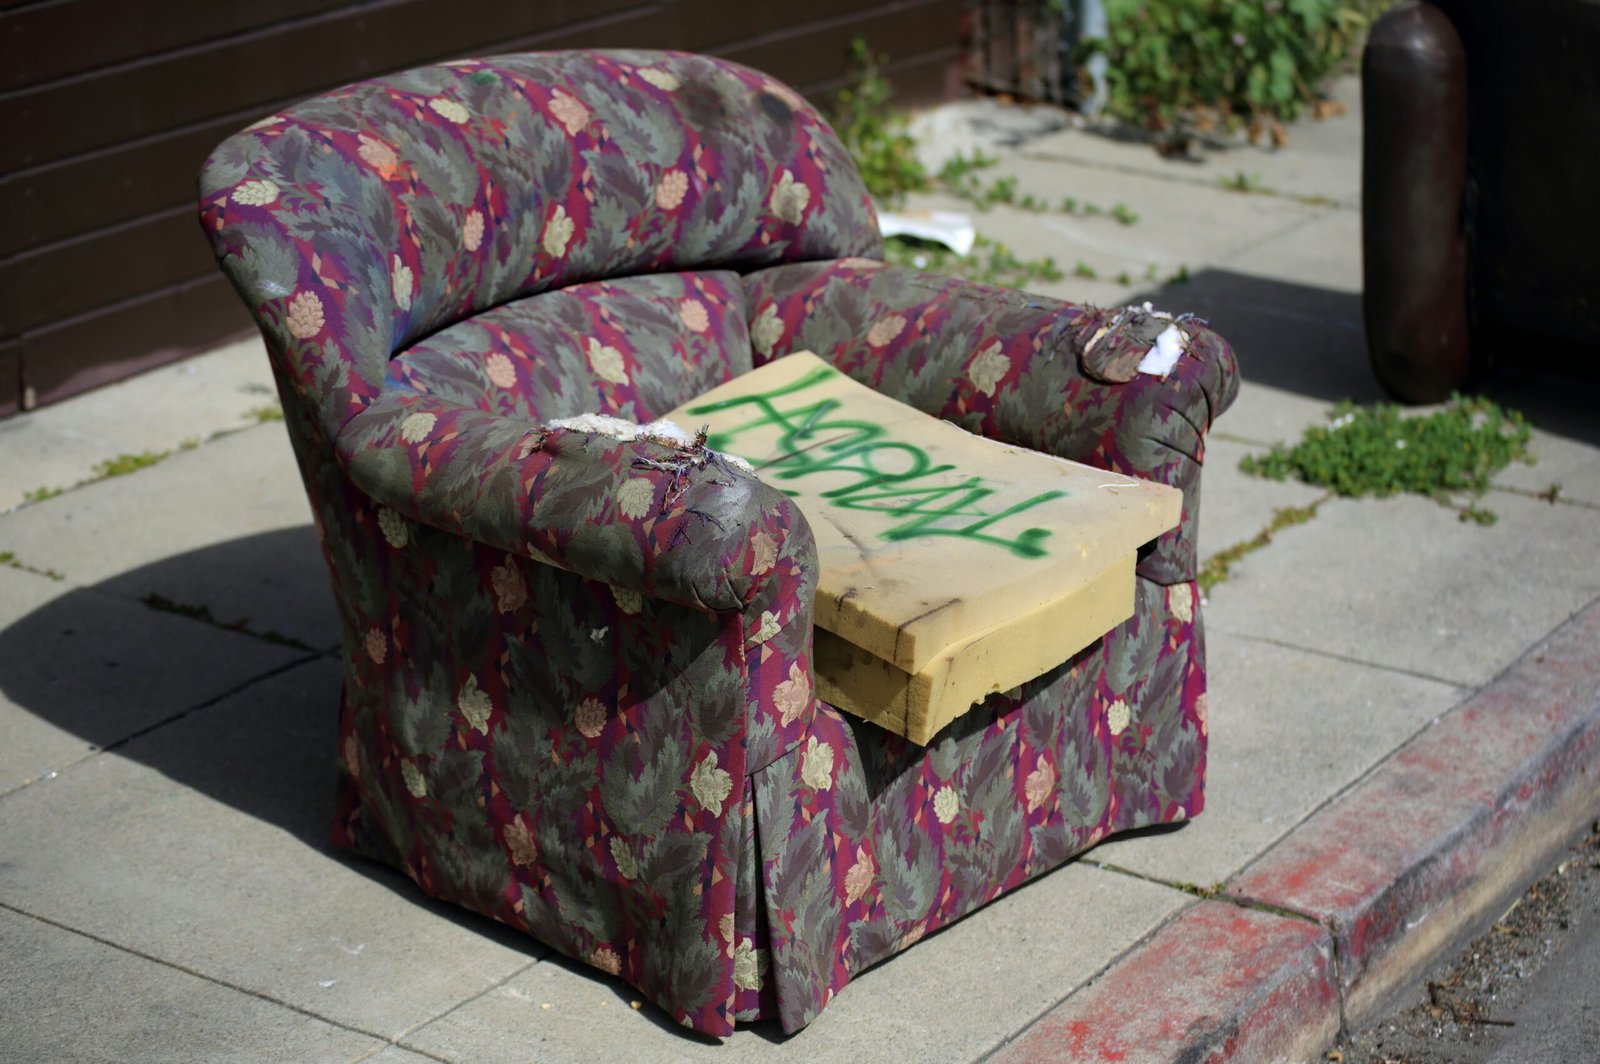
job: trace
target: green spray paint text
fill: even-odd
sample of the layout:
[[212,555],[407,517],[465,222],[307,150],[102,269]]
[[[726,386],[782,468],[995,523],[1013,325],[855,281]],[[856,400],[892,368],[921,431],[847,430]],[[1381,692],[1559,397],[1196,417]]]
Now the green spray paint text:
[[[789,384],[763,393],[742,396],[689,408],[689,415],[711,414],[740,407],[753,407],[754,419],[711,435],[706,442],[715,449],[738,451],[730,444],[743,432],[776,425],[781,433],[777,455],[762,465],[777,480],[793,480],[822,473],[858,474],[856,482],[821,492],[820,497],[841,508],[876,511],[904,520],[881,533],[884,539],[896,541],[925,536],[951,536],[1001,547],[1022,558],[1038,558],[1047,554],[1041,543],[1052,534],[1047,528],[1028,528],[1009,538],[991,530],[998,522],[1068,494],[1057,489],[1043,492],[993,513],[978,506],[996,492],[979,476],[969,476],[959,483],[948,483],[952,464],[935,464],[925,450],[910,443],[891,440],[882,426],[862,419],[831,417],[844,404],[831,398],[806,402],[799,394],[833,377],[838,371],[822,366]],[[781,410],[774,400],[798,396],[802,404]]]

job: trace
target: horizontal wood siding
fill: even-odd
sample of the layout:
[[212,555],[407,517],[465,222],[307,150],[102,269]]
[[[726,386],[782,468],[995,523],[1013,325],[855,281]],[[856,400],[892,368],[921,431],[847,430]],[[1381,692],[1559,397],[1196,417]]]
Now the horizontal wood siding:
[[262,0],[236,4],[204,0],[51,0],[32,4],[0,1],[0,352],[0,414],[51,401],[202,349],[251,326],[217,269],[194,219],[195,178],[207,153],[230,133],[295,101],[355,80],[453,57],[575,47],[661,47],[711,53],[765,70],[823,101],[848,79],[847,46],[858,35],[891,56],[890,70],[902,103],[924,102],[955,91],[959,58],[960,0],[819,0],[791,5],[705,0]]
[[207,276],[158,292],[154,292],[21,336],[19,345],[23,374],[24,399],[28,407],[43,405],[178,359],[207,348],[226,338],[246,336],[255,329],[244,307],[218,270],[215,277]]
[[4,39],[8,60],[0,75],[0,90],[21,88],[176,49],[200,45],[309,14],[350,6],[347,0],[253,0],[229,3],[211,0],[135,0],[60,0],[26,6],[4,19]]

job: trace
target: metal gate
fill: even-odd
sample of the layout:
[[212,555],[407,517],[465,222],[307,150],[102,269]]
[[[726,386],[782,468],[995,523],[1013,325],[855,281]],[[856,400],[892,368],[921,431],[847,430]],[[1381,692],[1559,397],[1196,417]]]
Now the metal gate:
[[968,0],[963,9],[964,30],[967,52],[967,82],[974,88],[985,93],[1005,94],[1032,101],[1075,105],[1080,98],[1073,52],[1081,35],[1082,16],[1075,0]]

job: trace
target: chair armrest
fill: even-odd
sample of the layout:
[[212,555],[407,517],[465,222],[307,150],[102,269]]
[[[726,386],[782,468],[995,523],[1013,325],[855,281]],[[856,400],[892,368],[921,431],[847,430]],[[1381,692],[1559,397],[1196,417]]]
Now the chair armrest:
[[1165,376],[1138,372],[1105,337],[1085,354],[1089,339],[1117,313],[857,259],[771,268],[746,278],[757,355],[773,357],[809,349],[874,389],[980,434],[1088,464],[1178,487],[1185,493],[1184,518],[1141,562],[1139,573],[1164,584],[1192,578],[1196,567],[1194,541],[1204,434],[1237,393],[1238,370],[1229,345],[1202,323],[1184,323],[1185,350]]
[[[421,522],[642,594],[707,611],[738,611],[758,602],[778,556],[812,543],[808,525],[789,499],[702,447],[679,447],[643,438],[626,442],[611,436],[566,429],[547,430],[524,419],[505,417],[424,394],[388,391],[344,424],[334,446],[352,482],[373,498]],[[814,545],[804,561],[815,570]]]

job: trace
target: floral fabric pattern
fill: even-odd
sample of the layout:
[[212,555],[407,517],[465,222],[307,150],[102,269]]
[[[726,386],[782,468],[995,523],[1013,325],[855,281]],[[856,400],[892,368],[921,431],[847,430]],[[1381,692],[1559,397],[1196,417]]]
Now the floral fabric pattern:
[[[288,355],[299,400],[315,402],[328,435],[379,395],[389,357],[423,335],[513,299],[587,280],[702,268],[744,270],[777,263],[879,253],[882,246],[869,198],[848,155],[819,116],[785,86],[748,68],[704,57],[658,52],[598,51],[517,55],[434,66],[352,85],[293,107],[227,140],[209,157],[201,176],[201,223],[273,348]],[[290,302],[302,292],[316,296],[329,328],[313,340],[291,329]]]
[[[345,635],[334,842],[403,869],[426,892],[505,922],[635,987],[684,1025],[722,1036],[740,1022],[775,1016],[788,1031],[808,1023],[850,977],[1117,831],[1199,813],[1205,760],[1204,651],[1192,540],[1203,432],[1232,398],[1236,371],[1226,344],[1199,326],[1172,374],[1110,385],[1079,372],[1070,332],[1089,310],[882,266],[872,209],[849,157],[812,109],[788,88],[735,64],[666,52],[583,52],[477,59],[361,83],[299,105],[224,142],[202,174],[201,221],[223,266],[263,329]],[[786,496],[696,442],[550,425],[584,413],[643,423],[761,361],[807,347],[890,395],[990,435],[1183,488],[1184,523],[1140,562],[1135,616],[1066,664],[972,709],[923,749],[817,701],[811,661],[816,558],[809,527]]]
[[1097,309],[1034,296],[1019,301],[1015,292],[871,262],[843,261],[782,266],[745,277],[756,366],[796,350],[812,350],[861,382],[975,433],[1183,489],[1184,517],[1139,563],[1139,573],[1163,584],[1178,584],[1194,577],[1199,478],[1206,428],[1235,399],[1238,377],[1232,350],[1214,333],[1196,324],[1185,355],[1165,378],[1139,373],[1122,385],[1101,382],[1082,370],[1074,343],[1077,327],[1103,316]]

